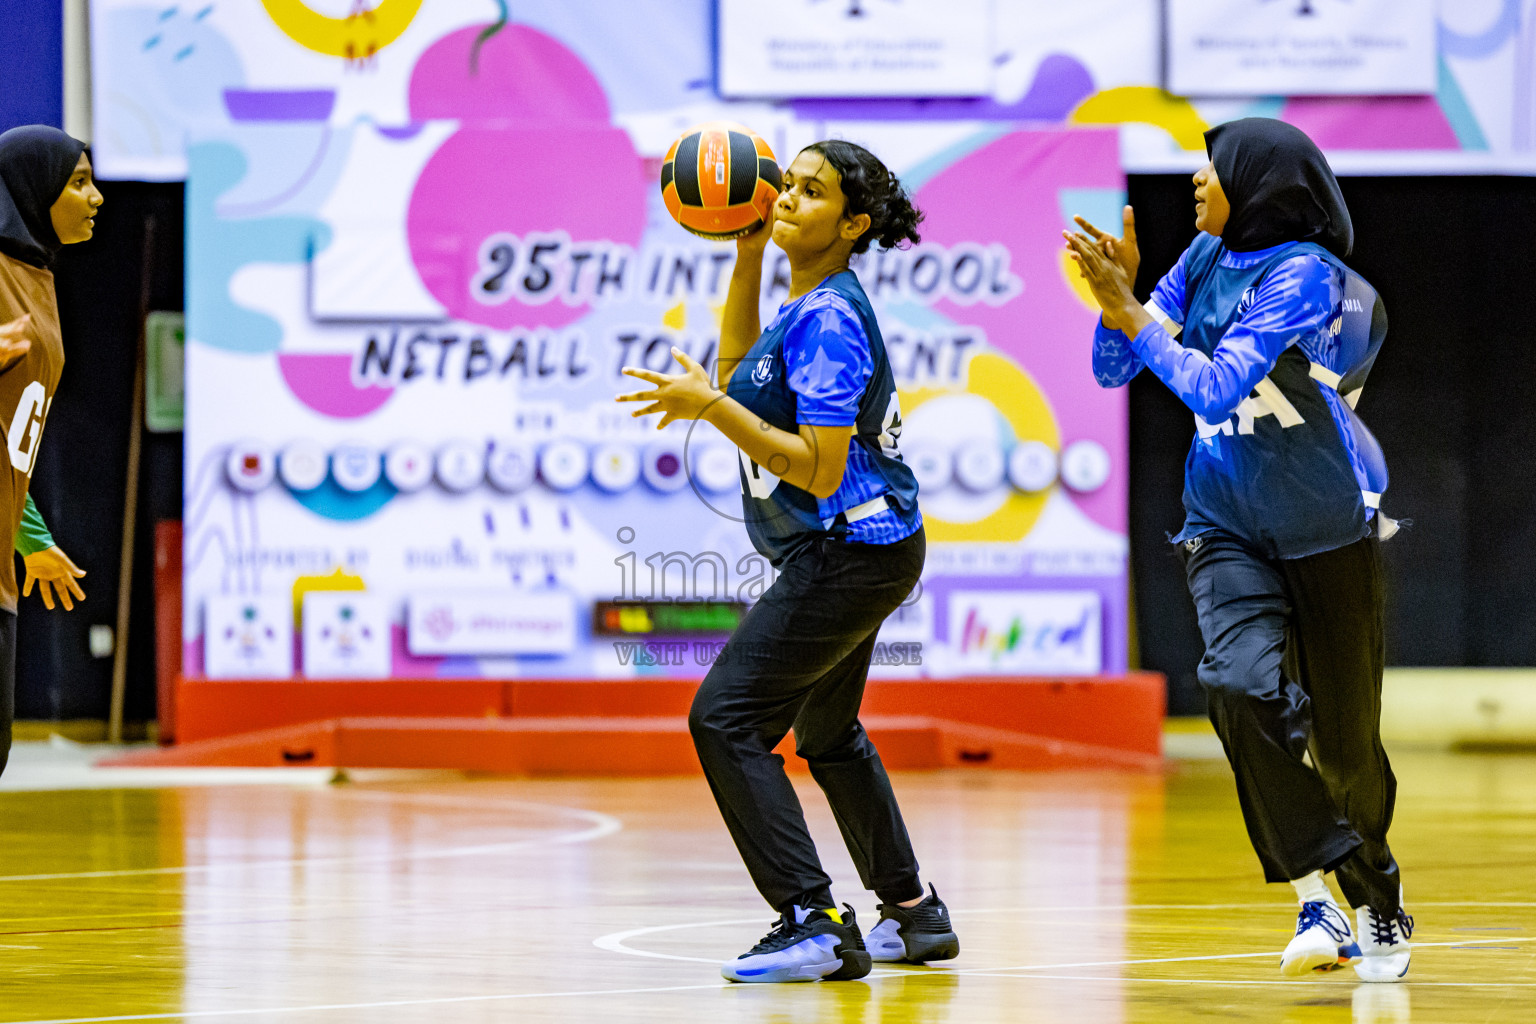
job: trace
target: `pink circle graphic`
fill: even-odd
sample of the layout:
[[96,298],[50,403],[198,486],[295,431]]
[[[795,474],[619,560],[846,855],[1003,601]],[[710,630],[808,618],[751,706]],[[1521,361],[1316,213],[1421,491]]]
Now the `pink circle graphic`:
[[277,360],[282,377],[293,395],[315,412],[338,419],[351,419],[364,416],[382,407],[393,394],[393,388],[385,386],[356,387],[352,380],[352,356],[344,354],[290,354],[278,354]]
[[605,126],[610,124],[610,107],[599,80],[573,52],[551,36],[522,25],[512,25],[491,36],[475,52],[475,41],[485,29],[476,25],[446,35],[425,51],[413,69],[407,97],[412,120],[452,119],[470,123],[483,121],[557,124],[594,123]]
[[[609,124],[609,106],[598,82],[577,56],[547,35],[519,26],[502,31],[485,42],[471,71],[470,51],[478,29],[466,29],[443,38],[423,55],[413,72],[410,93],[412,118],[458,118],[463,126],[430,158],[415,185],[407,214],[407,233],[412,259],[426,288],[458,319],[497,329],[563,326],[583,316],[589,304],[580,279],[571,280],[572,267],[588,276],[588,289],[599,272],[620,273],[620,254],[614,251],[604,266],[602,242],[637,247],[644,228],[649,179],[627,133]],[[485,288],[485,278],[498,265],[482,262],[482,247],[491,236],[512,236],[519,252],[493,294]],[[526,262],[535,240],[555,237],[590,257],[572,262],[558,248],[545,250],[537,266]],[[632,278],[640,273],[633,252],[623,272]]]

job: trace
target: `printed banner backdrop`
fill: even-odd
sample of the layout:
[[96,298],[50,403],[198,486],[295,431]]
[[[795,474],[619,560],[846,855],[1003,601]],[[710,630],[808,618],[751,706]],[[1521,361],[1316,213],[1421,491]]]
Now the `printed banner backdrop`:
[[[1330,86],[1321,80],[1292,96],[1187,100],[1163,91],[1161,0],[1011,0],[991,4],[989,95],[924,99],[794,99],[772,106],[738,106],[738,118],[754,124],[785,115],[805,122],[924,121],[963,131],[1003,131],[1019,123],[1120,125],[1122,168],[1128,172],[1192,171],[1204,161],[1201,133],[1212,124],[1243,116],[1274,116],[1296,123],[1319,142],[1340,174],[1536,173],[1536,0],[1436,0],[1434,81],[1429,95],[1321,96]],[[234,123],[324,123],[342,131],[361,119],[393,127],[417,118],[465,116],[412,96],[413,73],[425,52],[452,32],[510,25],[507,0],[362,0],[202,0],[189,4],[92,0],[94,157],[100,177],[176,181],[186,176],[189,138]],[[716,107],[715,0],[517,0],[509,16],[560,41],[588,67],[607,98],[612,123],[626,128],[644,151]],[[1226,6],[1297,19],[1361,3],[1332,0],[1221,0]],[[837,29],[891,0],[821,0],[812,11]]]
[[718,66],[720,95],[727,97],[876,96],[979,96],[991,91],[991,0],[946,0],[942,3],[903,4],[854,2],[846,6],[843,17],[827,17],[826,0],[778,0],[767,17],[761,0],[718,0]]
[[1434,0],[1271,0],[1265,4],[1246,0],[1168,0],[1167,15],[1169,90],[1194,96],[1429,94],[1435,93],[1437,76]]
[[[721,621],[664,624],[650,600],[705,598],[726,614],[757,597],[772,579],[740,523],[738,452],[710,427],[677,423],[660,432],[613,402],[626,363],[666,369],[673,345],[710,364],[735,247],[689,236],[666,215],[656,183],[662,154],[683,125],[723,115],[752,125],[784,161],[813,139],[838,135],[868,144],[905,180],[926,215],[921,246],[867,257],[857,268],[877,308],[901,391],[902,447],[920,477],[930,548],[923,586],[882,633],[874,674],[887,676],[1115,672],[1126,668],[1126,413],[1124,393],[1098,390],[1086,366],[1093,311],[1060,248],[1059,231],[1075,212],[1112,224],[1124,199],[1114,132],[820,117],[786,106],[721,103],[690,95],[687,64],[666,71],[676,104],[625,118],[601,69],[621,63],[620,38],[639,38],[638,14],[610,33],[607,60],[584,32],[494,20],[495,13],[408,50],[380,49],[373,59],[398,79],[407,104],[396,121],[312,119],[277,93],[249,90],[266,115],[201,127],[189,148],[185,672],[258,676],[267,665],[323,665],[327,676],[542,676],[703,675],[723,638]],[[788,291],[785,259],[771,248],[761,296],[766,321]],[[370,600],[316,601],[327,591],[364,591]]]

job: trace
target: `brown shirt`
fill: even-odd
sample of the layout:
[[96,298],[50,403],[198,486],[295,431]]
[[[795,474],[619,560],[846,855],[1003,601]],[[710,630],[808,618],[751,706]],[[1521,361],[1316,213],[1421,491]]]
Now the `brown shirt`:
[[46,418],[62,369],[64,357],[53,273],[0,254],[0,325],[30,312],[32,319],[28,334],[33,344],[25,357],[0,373],[0,438],[6,443],[9,478],[0,481],[0,528],[5,531],[0,547],[7,555],[0,559],[0,608],[15,613],[18,601],[17,567],[12,548],[24,509],[31,474],[34,469]]

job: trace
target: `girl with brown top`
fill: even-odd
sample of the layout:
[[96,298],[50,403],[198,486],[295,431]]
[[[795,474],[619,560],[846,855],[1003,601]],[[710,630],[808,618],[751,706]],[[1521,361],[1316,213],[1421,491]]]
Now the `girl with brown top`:
[[[0,482],[0,537],[12,536],[14,548],[22,553],[26,569],[24,596],[36,585],[46,607],[52,610],[56,597],[68,610],[85,595],[76,580],[85,575],[54,543],[27,492],[50,405],[58,383],[64,359],[52,264],[61,246],[89,240],[103,198],[95,184],[84,144],[55,128],[33,124],[0,133],[0,437],[6,442],[10,480]],[[8,761],[14,712],[16,619],[18,593],[14,557],[0,558],[0,772]]]

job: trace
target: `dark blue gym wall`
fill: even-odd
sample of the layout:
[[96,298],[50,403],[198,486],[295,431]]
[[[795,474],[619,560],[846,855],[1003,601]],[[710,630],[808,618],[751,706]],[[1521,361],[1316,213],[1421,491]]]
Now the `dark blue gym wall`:
[[63,128],[63,0],[5,0],[0,16],[0,102],[0,132],[18,125],[40,123]]

